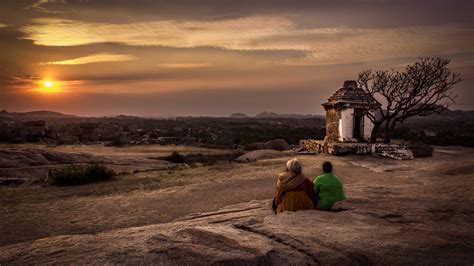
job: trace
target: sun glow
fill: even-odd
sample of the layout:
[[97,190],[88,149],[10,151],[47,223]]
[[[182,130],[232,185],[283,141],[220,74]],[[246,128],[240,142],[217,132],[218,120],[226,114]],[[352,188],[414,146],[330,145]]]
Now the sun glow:
[[47,93],[53,93],[61,91],[59,89],[59,88],[56,83],[50,80],[44,80],[40,82],[40,84],[39,91]]

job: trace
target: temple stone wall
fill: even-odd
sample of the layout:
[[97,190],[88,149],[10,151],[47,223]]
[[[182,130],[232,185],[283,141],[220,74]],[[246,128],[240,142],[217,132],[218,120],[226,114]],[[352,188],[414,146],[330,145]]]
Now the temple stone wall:
[[364,129],[363,136],[365,140],[368,140],[370,138],[373,127],[373,124],[371,120],[366,116],[364,116]]
[[326,112],[326,137],[327,141],[331,142],[338,141],[339,137],[339,129],[338,131],[339,125],[340,116],[339,112],[335,109],[331,109]]
[[341,142],[352,141],[353,133],[353,115],[354,109],[352,108],[347,108],[340,111],[341,115],[339,122],[339,136],[338,140]]

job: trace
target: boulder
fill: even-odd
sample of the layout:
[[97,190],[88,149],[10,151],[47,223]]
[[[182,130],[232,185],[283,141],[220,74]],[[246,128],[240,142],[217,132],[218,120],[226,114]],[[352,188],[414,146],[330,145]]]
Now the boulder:
[[258,142],[254,143],[248,144],[244,146],[244,149],[247,151],[261,150],[265,149],[265,146],[263,142]]
[[284,157],[293,156],[297,153],[296,152],[290,151],[285,151],[269,150],[265,149],[267,150],[257,150],[248,152],[236,158],[235,161],[244,163],[253,162],[264,159],[271,159]]
[[276,150],[281,151],[290,150],[290,145],[283,139],[274,139],[276,140],[271,140],[264,143],[264,147],[265,149]]

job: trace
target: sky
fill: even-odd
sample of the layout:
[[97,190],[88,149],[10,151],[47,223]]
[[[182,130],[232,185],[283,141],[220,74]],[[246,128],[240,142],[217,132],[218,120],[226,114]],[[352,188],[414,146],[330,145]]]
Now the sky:
[[[451,109],[474,110],[474,1],[450,0],[357,0],[351,1],[323,0],[171,0],[0,0],[0,109],[15,111],[51,110],[71,114],[90,116],[116,115],[120,114],[146,116],[190,115],[195,116],[227,116],[237,111],[251,115],[264,111],[283,113],[324,114],[322,103],[347,80],[357,79],[358,73],[366,69],[401,69],[422,57],[438,57],[451,59],[450,68],[461,73],[463,80],[453,91],[459,96]],[[43,84],[49,80],[53,85],[49,88]]]

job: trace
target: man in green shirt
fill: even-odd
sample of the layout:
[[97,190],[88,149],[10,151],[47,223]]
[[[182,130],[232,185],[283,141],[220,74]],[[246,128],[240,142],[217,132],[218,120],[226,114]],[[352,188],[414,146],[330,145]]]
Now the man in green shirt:
[[343,190],[343,186],[340,180],[336,175],[332,174],[332,164],[329,162],[324,162],[322,166],[324,174],[317,177],[313,180],[314,185],[313,204],[317,209],[326,211],[330,211],[332,206],[336,202],[341,201],[345,199],[344,191]]

